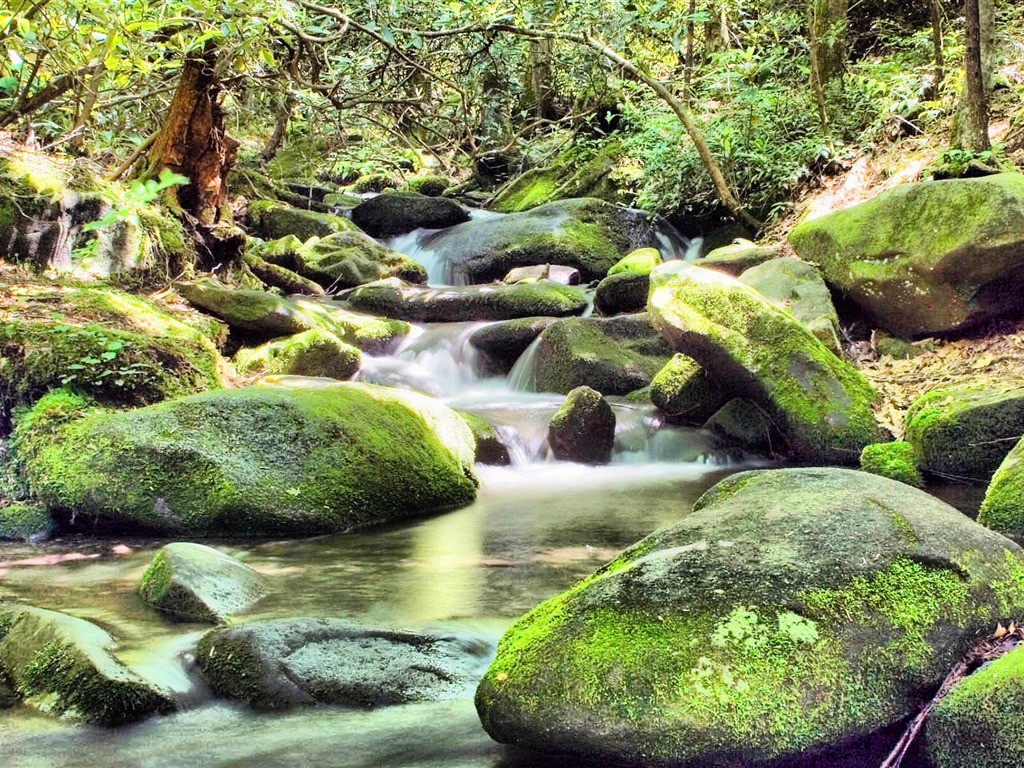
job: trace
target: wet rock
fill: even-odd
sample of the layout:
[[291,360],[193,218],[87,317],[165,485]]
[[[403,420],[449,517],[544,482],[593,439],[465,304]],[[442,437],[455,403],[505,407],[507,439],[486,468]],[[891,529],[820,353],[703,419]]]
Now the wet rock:
[[865,447],[861,453],[860,464],[860,470],[901,482],[919,488],[924,485],[918,469],[912,446],[905,442],[875,443]]
[[734,443],[752,450],[771,452],[782,439],[770,416],[763,408],[748,400],[737,398],[729,401],[718,410],[704,423],[703,428]]
[[500,373],[508,373],[516,362],[541,333],[546,328],[558,320],[548,317],[528,317],[494,323],[475,331],[469,338],[469,343],[488,358],[494,364]]
[[15,439],[32,449],[19,453],[33,495],[52,510],[60,510],[79,524],[176,534],[204,535],[227,534],[247,536],[336,532],[471,503],[475,495],[474,442],[469,428],[455,412],[431,398],[405,391],[349,382],[330,382],[318,388],[253,387],[213,392],[122,413],[98,410],[48,431],[43,440],[34,436],[31,418],[18,424]]
[[511,464],[511,459],[508,448],[495,426],[485,419],[475,414],[464,412],[459,412],[470,428],[474,436],[476,447],[476,461],[481,464],[497,466],[507,466]]
[[171,618],[182,621],[217,623],[232,615],[244,613],[266,594],[264,583],[258,573],[238,560],[210,547],[194,543],[179,542],[166,545],[159,550],[143,574],[138,591],[143,600]]
[[572,390],[549,424],[548,437],[549,444],[556,459],[587,464],[608,464],[611,460],[614,442],[616,418],[610,406],[599,391],[583,386]]
[[523,281],[549,280],[564,285],[578,285],[580,281],[580,272],[576,269],[558,265],[545,264],[523,267],[518,267],[510,270],[503,280],[503,282],[512,284]]
[[985,495],[978,517],[978,522],[988,527],[1017,539],[1024,539],[1024,440],[1020,440],[1005,457],[993,476]]
[[[697,766],[825,764],[880,730],[910,717],[979,636],[1024,607],[1024,550],[922,491],[873,475],[841,469],[794,469],[741,473],[722,481],[697,502],[693,512],[642,540],[588,578],[525,615],[501,640],[496,658],[477,689],[476,704],[486,731],[496,740],[551,752],[631,763]],[[882,754],[868,755],[863,765],[878,765],[893,743],[885,740]]]
[[440,288],[422,287],[391,279],[358,287],[345,296],[349,306],[357,310],[408,320],[424,322],[449,322],[475,320],[501,320],[537,316],[561,317],[584,313],[588,303],[586,295],[581,289],[548,281],[508,285],[503,283]]
[[579,386],[588,386],[606,395],[625,395],[649,385],[652,379],[672,357],[673,351],[652,327],[647,314],[625,315],[607,319],[599,318],[565,319],[552,324],[541,333],[536,355],[533,382],[536,391],[566,393]]
[[865,203],[800,224],[790,234],[790,243],[800,257],[818,265],[828,282],[855,304],[878,326],[907,338],[959,330],[1005,314],[1020,315],[1024,272],[1024,174],[1009,173],[981,178],[905,184],[881,194]]
[[733,396],[753,401],[770,415],[791,453],[804,459],[825,463],[855,462],[864,446],[880,440],[880,433],[871,408],[878,395],[860,373],[832,353],[799,322],[746,285],[722,273],[681,262],[669,262],[652,272],[652,290],[648,304],[653,322],[674,349],[694,359]]
[[650,279],[648,274],[639,274],[631,272],[622,272],[605,278],[598,284],[595,295],[595,307],[601,314],[609,316],[627,313],[637,313],[645,310],[650,286]]
[[446,198],[404,193],[387,193],[369,199],[356,206],[351,213],[353,222],[372,237],[388,237],[407,233],[419,228],[438,229],[451,227],[469,221],[469,212],[457,203]]
[[722,388],[714,383],[698,364],[690,358],[681,354],[676,354],[652,379],[650,391],[650,400],[660,410],[674,421],[696,425],[702,424],[725,404],[726,396]]
[[781,256],[781,250],[773,246],[762,246],[742,238],[737,238],[732,244],[714,249],[696,262],[698,266],[718,271],[737,277],[747,270]]
[[280,202],[268,200],[260,200],[249,205],[249,215],[256,233],[265,240],[275,240],[291,235],[304,242],[313,237],[324,237],[339,232],[351,231],[356,229],[352,222],[342,216],[299,209]]
[[362,355],[359,349],[342,341],[332,333],[320,330],[311,330],[283,339],[272,341],[253,349],[242,349],[237,353],[235,361],[237,371],[244,376],[273,375],[288,375],[322,377],[344,380],[351,379],[359,370]]
[[471,689],[485,663],[490,650],[481,640],[458,636],[373,629],[340,619],[295,618],[251,622],[210,632],[200,641],[196,661],[215,693],[260,710],[284,709],[298,705],[331,704],[366,707],[451,699]]
[[46,713],[77,721],[104,726],[115,726],[142,720],[154,714],[172,712],[174,704],[169,694],[121,663],[111,652],[116,639],[95,624],[66,614],[32,607],[0,607],[0,666],[26,703]]

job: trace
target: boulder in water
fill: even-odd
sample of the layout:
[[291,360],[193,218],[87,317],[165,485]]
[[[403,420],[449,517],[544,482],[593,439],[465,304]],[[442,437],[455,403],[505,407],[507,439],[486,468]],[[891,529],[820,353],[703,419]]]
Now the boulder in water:
[[342,619],[294,618],[250,622],[209,632],[199,643],[196,662],[215,693],[261,710],[283,709],[299,705],[332,704],[365,707],[451,699],[472,689],[491,649],[481,640],[447,634],[417,633],[368,628]]
[[649,275],[662,261],[660,252],[655,248],[641,248],[625,256],[608,271],[608,277],[620,274]]
[[344,380],[351,379],[359,370],[362,355],[359,349],[342,341],[331,332],[315,329],[286,338],[272,341],[256,348],[239,350],[235,358],[236,368],[243,376],[272,375],[288,375],[322,377]]
[[493,323],[473,332],[469,339],[471,345],[486,356],[487,360],[492,363],[499,373],[505,374],[509,372],[517,361],[545,328],[558,320],[554,317],[527,317]]
[[56,526],[45,507],[31,503],[13,502],[5,506],[0,506],[0,540],[35,542],[47,539],[56,531]]
[[697,425],[702,424],[725,404],[726,397],[721,387],[716,385],[695,360],[677,352],[655,376],[651,381],[650,400],[661,411],[675,421]]
[[508,448],[495,426],[481,416],[465,412],[459,412],[473,433],[476,447],[476,461],[482,464],[496,466],[507,466],[511,464],[511,459]]
[[386,193],[366,200],[355,207],[351,213],[353,222],[372,237],[388,237],[407,233],[420,228],[433,229],[447,228],[469,221],[469,212],[457,203],[447,198],[433,197],[412,193]]
[[[528,613],[500,641],[497,656],[477,690],[476,705],[487,732],[498,741],[577,756],[633,763],[698,767],[812,764],[824,765],[877,732],[912,715],[980,635],[1024,609],[1024,550],[935,498],[906,485],[864,473],[838,469],[791,469],[740,473],[720,482],[697,502],[692,513],[645,538],[579,584]],[[889,740],[881,755],[868,755],[861,765],[878,765],[893,743]]]
[[740,398],[734,398],[726,403],[711,415],[703,425],[703,428],[742,447],[758,451],[771,452],[782,439],[770,415],[763,408],[752,401]]
[[645,310],[650,286],[650,279],[649,274],[641,274],[630,272],[622,272],[603,278],[596,288],[595,297],[595,307],[602,315],[611,316],[626,313],[637,313]]
[[548,431],[548,442],[556,459],[587,464],[608,464],[611,460],[614,443],[616,418],[610,406],[599,391],[583,386],[572,390],[559,410],[551,420]]
[[190,542],[179,542],[166,545],[157,552],[141,578],[139,593],[143,600],[171,618],[182,621],[217,623],[232,615],[245,612],[267,593],[264,584],[258,573],[238,560],[210,547]]
[[913,448],[909,443],[900,441],[894,442],[878,443],[866,446],[861,453],[860,464],[860,470],[901,482],[919,488],[923,486],[923,481],[918,470]]
[[256,233],[265,240],[275,240],[293,235],[303,242],[312,237],[325,237],[335,233],[355,230],[356,226],[346,218],[331,214],[299,209],[284,203],[268,200],[260,200],[249,205],[249,216],[253,223]]

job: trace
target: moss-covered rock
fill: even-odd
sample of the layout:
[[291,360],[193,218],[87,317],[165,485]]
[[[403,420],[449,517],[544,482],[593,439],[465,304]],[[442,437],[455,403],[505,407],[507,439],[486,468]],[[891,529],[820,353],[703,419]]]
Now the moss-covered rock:
[[957,684],[932,711],[926,723],[924,734],[925,750],[933,768],[1016,768],[1024,763],[1024,648],[1018,648],[986,665]]
[[934,389],[915,400],[907,411],[905,440],[913,446],[916,460],[921,469],[953,480],[986,484],[1024,431],[1024,389],[986,381]]
[[361,353],[359,349],[342,341],[332,333],[321,330],[310,330],[290,337],[269,342],[256,348],[239,350],[235,358],[236,370],[243,376],[275,375],[279,374],[333,378],[341,380],[351,379],[359,369],[361,361]]
[[626,273],[638,275],[649,275],[662,261],[660,252],[655,248],[643,248],[630,253],[615,264],[608,272],[609,277],[619,274]]
[[543,317],[527,317],[493,323],[473,332],[469,339],[469,343],[484,355],[489,365],[498,373],[507,374],[526,350],[537,338],[544,329],[556,322],[557,318]]
[[541,333],[534,363],[533,382],[535,391],[566,393],[580,386],[588,386],[605,395],[625,395],[650,384],[652,379],[671,359],[673,351],[652,327],[646,313],[605,319],[598,318],[566,319],[552,324]]
[[55,532],[56,528],[55,524],[44,507],[39,504],[14,502],[5,506],[0,506],[0,540],[27,541],[34,541],[47,538]]
[[600,392],[582,385],[569,392],[564,402],[549,423],[548,441],[554,456],[559,460],[596,465],[610,463],[613,452],[616,420],[614,413]]
[[261,291],[231,289],[211,279],[177,286],[180,293],[191,303],[223,320],[234,330],[254,339],[263,340],[315,330],[325,331],[364,351],[371,352],[387,350],[410,331],[408,323],[398,320],[375,317],[345,310],[330,300],[316,301],[311,299],[285,298]]
[[702,424],[725,404],[726,398],[721,387],[717,386],[695,360],[677,352],[653,378],[650,387],[650,401],[660,410],[672,419],[683,423]]
[[699,266],[737,276],[754,267],[780,257],[782,253],[778,247],[758,245],[746,239],[738,238],[729,245],[717,248],[709,252],[697,262]]
[[881,438],[871,407],[877,396],[868,381],[851,366],[834,355],[798,321],[746,285],[722,273],[681,262],[670,262],[654,270],[649,305],[652,321],[674,348],[697,361],[730,395],[751,400],[771,414],[791,453],[809,460],[827,463],[855,462],[863,447]]
[[648,274],[637,274],[630,272],[622,272],[608,277],[601,280],[596,289],[595,296],[595,308],[602,314],[608,316],[620,314],[641,312],[645,310],[650,286],[650,279]]
[[[872,475],[839,469],[794,469],[742,473],[722,481],[697,502],[692,513],[647,537],[588,578],[522,617],[501,640],[496,658],[477,689],[476,704],[485,728],[498,741],[563,753],[632,763],[700,766],[792,764],[798,756],[816,755],[820,765],[830,765],[827,749],[848,750],[851,743],[916,713],[923,693],[934,690],[977,637],[1024,609],[1024,550],[922,491]],[[879,764],[883,755],[868,755],[866,764]]]
[[245,612],[267,593],[264,582],[258,573],[238,560],[210,547],[190,542],[179,542],[166,545],[159,550],[143,573],[139,586],[139,594],[145,602],[175,620],[194,622],[220,622],[229,616]]
[[175,709],[170,695],[123,664],[110,652],[116,640],[104,630],[90,622],[61,613],[30,607],[0,607],[0,665],[26,703],[44,712],[72,720],[103,726],[115,726],[138,721],[157,713],[165,713]]
[[790,234],[790,243],[799,256],[818,265],[828,282],[861,308],[876,325],[906,337],[947,332],[967,327],[996,316],[1020,312],[1020,293],[1024,284],[1024,175],[1007,173],[983,178],[952,180],[901,185],[859,205],[800,224]]
[[994,474],[986,492],[978,517],[978,522],[988,527],[1018,539],[1024,538],[1024,440],[1020,440],[1006,456]]
[[259,200],[249,205],[249,217],[256,233],[265,240],[275,240],[291,235],[304,242],[313,237],[324,237],[339,232],[353,231],[358,228],[349,220],[343,217],[331,214],[305,210],[272,200]]
[[213,392],[126,412],[96,411],[58,428],[47,440],[33,440],[31,426],[20,422],[14,435],[32,494],[53,511],[59,511],[79,522],[93,520],[119,528],[198,536],[222,533],[245,536],[334,532],[470,503],[475,496],[474,443],[471,431],[454,411],[423,395],[370,385],[340,382],[317,388],[252,388]]
[[261,282],[272,288],[276,288],[287,294],[293,294],[313,296],[323,296],[326,292],[320,284],[301,275],[288,268],[267,261],[252,253],[247,253],[244,257],[243,263]]
[[387,193],[366,200],[351,211],[353,222],[372,237],[389,237],[406,233],[420,228],[433,229],[447,228],[470,220],[469,212],[451,199],[404,193]]
[[924,485],[918,470],[913,448],[908,442],[889,442],[869,445],[863,449],[860,459],[860,467],[863,471],[898,481],[920,489]]
[[469,426],[473,434],[476,447],[476,461],[481,464],[497,466],[506,466],[511,464],[511,459],[508,448],[495,426],[487,420],[478,415],[459,411],[460,414]]
[[215,693],[261,710],[277,710],[301,705],[332,704],[366,707],[399,704],[415,701],[451,699],[471,689],[491,649],[479,640],[447,634],[416,633],[369,628],[341,619],[293,618],[249,622],[228,628],[212,630],[200,640],[196,661]]
[[347,188],[348,192],[355,195],[361,195],[378,194],[390,189],[397,189],[402,185],[402,181],[400,177],[394,174],[382,173],[373,173],[371,174],[365,174],[361,176]]
[[413,285],[394,278],[360,286],[346,295],[347,304],[357,310],[397,318],[422,322],[438,322],[500,320],[537,316],[561,317],[582,314],[588,306],[586,293],[582,289],[549,281],[509,284],[499,283],[482,285],[435,288]]
[[742,447],[757,451],[773,452],[781,438],[770,414],[762,407],[752,401],[741,398],[733,398],[712,414],[702,426],[712,433]]
[[402,188],[403,191],[415,193],[429,197],[439,197],[443,195],[446,190],[455,185],[455,181],[449,177],[437,174],[427,174],[408,179]]
[[839,320],[827,286],[815,268],[807,263],[792,257],[775,258],[745,271],[738,278],[756,290],[777,306],[787,311],[810,330],[828,349],[838,356],[843,355],[839,338]]

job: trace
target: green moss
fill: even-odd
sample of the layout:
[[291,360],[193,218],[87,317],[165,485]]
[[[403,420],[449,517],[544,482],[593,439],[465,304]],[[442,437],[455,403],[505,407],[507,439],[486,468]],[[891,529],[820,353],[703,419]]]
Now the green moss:
[[425,283],[428,275],[422,265],[405,255],[382,246],[375,240],[360,232],[342,232],[327,237],[311,239],[291,255],[284,257],[279,262],[331,289],[349,288],[389,277],[396,277],[410,282]]
[[260,200],[249,205],[249,217],[262,236],[267,239],[274,240],[292,235],[304,242],[313,237],[324,237],[339,232],[358,231],[357,227],[348,219],[336,215],[304,210],[271,200]]
[[345,380],[350,379],[359,369],[361,354],[358,349],[340,340],[333,334],[320,330],[312,330],[284,339],[273,341],[253,349],[241,349],[236,356],[236,368],[241,375],[248,376],[281,374],[307,376],[321,376]]
[[154,557],[144,572],[140,580],[139,591],[140,596],[149,603],[156,603],[167,590],[173,577],[172,569],[165,554],[161,549]]
[[630,273],[640,275],[649,275],[661,262],[660,252],[654,248],[644,248],[632,252],[616,263],[608,272],[608,276],[624,273]]
[[716,387],[697,362],[683,354],[677,354],[656,374],[651,383],[651,402],[667,415],[697,424],[702,424],[724,404],[724,397],[720,387]]
[[448,177],[435,174],[429,174],[427,175],[419,176],[409,179],[405,184],[403,189],[410,192],[414,192],[428,196],[439,196],[443,194],[445,190],[454,185],[454,181]]
[[891,443],[878,443],[866,446],[861,454],[860,467],[863,471],[889,478],[919,488],[924,485],[917,468],[913,447],[907,442],[893,442]]
[[254,650],[252,644],[243,640],[232,641],[215,630],[208,633],[201,639],[197,649],[197,655],[201,660],[204,675],[218,695],[246,704],[267,708],[266,689],[261,679],[266,675],[261,660]]
[[1002,462],[992,478],[979,512],[978,522],[1004,534],[1016,537],[1024,537],[1024,473],[1022,463],[1024,456],[1024,440],[1018,442]]
[[566,199],[589,197],[613,203],[629,202],[624,192],[618,188],[611,176],[622,150],[621,143],[617,141],[610,141],[597,152],[586,146],[575,146],[563,151],[547,166],[528,170],[505,186],[493,201],[493,209],[505,213],[522,212],[550,202]]
[[369,174],[361,176],[352,184],[347,189],[348,192],[359,195],[373,193],[381,193],[389,189],[396,189],[402,185],[401,178],[395,175],[383,173]]
[[39,505],[14,502],[6,506],[0,506],[0,539],[7,539],[21,541],[27,541],[37,535],[47,535],[53,532],[54,526],[45,508]]

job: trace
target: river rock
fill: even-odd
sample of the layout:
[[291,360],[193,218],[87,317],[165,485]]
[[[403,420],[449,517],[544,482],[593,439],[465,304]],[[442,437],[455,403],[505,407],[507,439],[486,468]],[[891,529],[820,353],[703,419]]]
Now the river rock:
[[586,293],[580,289],[548,281],[508,285],[503,283],[439,288],[416,286],[393,278],[361,286],[346,294],[347,304],[354,309],[395,318],[423,322],[442,322],[500,320],[537,316],[563,317],[583,313],[588,305]]
[[655,248],[651,247],[639,249],[625,256],[608,271],[608,276],[610,277],[621,274],[647,275],[662,263],[661,253]]
[[983,381],[935,389],[916,399],[907,411],[905,440],[912,445],[919,465],[923,470],[955,480],[986,484],[1024,431],[1024,389]]
[[677,353],[669,361],[651,380],[650,401],[661,411],[675,421],[697,425],[703,423],[725,404],[726,397],[721,387],[715,384],[701,367],[691,358]]
[[201,639],[196,656],[199,668],[216,693],[261,710],[283,709],[299,705],[332,704],[366,707],[455,698],[471,689],[486,663],[490,648],[480,640],[448,634],[417,633],[368,628],[342,619],[296,618],[248,622],[229,628],[213,630]]
[[751,241],[741,238],[736,238],[732,244],[713,249],[696,262],[699,266],[725,273],[734,276],[738,276],[749,269],[782,256],[781,251],[778,247],[757,245]]
[[195,543],[179,542],[166,545],[158,551],[142,576],[138,592],[145,602],[174,619],[184,621],[217,623],[232,615],[244,613],[267,593],[261,576],[254,570],[238,560],[210,547]]
[[646,313],[608,318],[571,318],[553,323],[541,333],[536,353],[533,381],[535,391],[566,393],[579,386],[589,386],[605,395],[625,395],[649,385],[652,379],[672,357],[673,350],[653,329]]
[[666,263],[653,272],[649,306],[652,321],[674,348],[697,361],[730,395],[750,400],[771,414],[791,453],[804,459],[824,463],[854,463],[865,445],[881,440],[871,407],[877,396],[867,380],[849,364],[839,359],[788,313],[774,306],[756,291],[726,274],[677,261]]
[[511,464],[511,459],[508,447],[494,425],[479,415],[465,412],[459,412],[470,428],[473,433],[476,447],[476,461],[482,464],[496,466],[507,466]]
[[642,211],[618,207],[596,199],[580,198],[549,203],[525,212],[498,217],[477,219],[436,233],[422,244],[448,265],[448,282],[476,283],[499,280],[515,267],[542,264],[560,264],[578,269],[585,282],[602,278],[621,257],[638,248],[656,245],[658,228],[654,217]]
[[384,352],[410,331],[409,323],[351,312],[328,300],[316,301],[309,299],[280,297],[267,292],[231,289],[210,279],[180,285],[176,288],[191,304],[212,314],[227,323],[233,329],[250,338],[262,341],[283,336],[290,336],[312,330],[325,331],[366,352]]
[[336,532],[467,504],[475,497],[473,434],[459,415],[436,400],[414,393],[366,384],[335,382],[316,388],[253,387],[212,392],[126,412],[96,411],[53,430],[46,440],[34,439],[31,417],[18,424],[17,439],[34,449],[21,455],[32,494],[49,507],[78,520],[95,520],[119,530],[139,529],[170,534],[250,536]]
[[987,664],[958,683],[931,712],[923,733],[926,753],[933,768],[1017,768],[1024,764],[1024,735],[1021,723],[1024,716],[1024,646],[1019,648]]
[[610,463],[614,444],[616,419],[613,411],[600,392],[585,386],[572,389],[561,407],[549,423],[548,442],[556,459],[594,465]]
[[267,259],[290,269],[332,290],[353,287],[389,277],[397,277],[408,282],[425,283],[427,277],[425,269],[419,263],[407,256],[387,248],[362,232],[341,232],[322,238],[312,238],[304,244],[287,243],[291,248],[277,247]]
[[1024,539],[1024,440],[1020,440],[1006,456],[994,474],[986,492],[978,517],[978,522],[988,527],[1017,539]]
[[557,265],[546,264],[514,268],[504,277],[503,282],[512,284],[523,281],[549,280],[564,285],[578,285],[581,280],[579,271],[573,268]]
[[342,380],[351,379],[359,370],[362,355],[359,349],[342,341],[332,333],[318,329],[307,331],[287,338],[272,341],[253,349],[240,349],[236,356],[235,361],[237,371],[244,376],[273,375],[288,375],[324,377]]
[[122,663],[111,652],[116,639],[95,624],[66,614],[32,607],[0,607],[0,666],[25,702],[46,713],[77,721],[104,726],[116,726],[138,721],[158,713],[170,712],[176,707],[169,694]]
[[499,373],[507,374],[526,350],[536,339],[542,331],[558,319],[548,317],[527,317],[490,324],[473,332],[468,341],[476,349],[485,355]]
[[777,306],[789,312],[793,317],[804,325],[831,351],[838,356],[843,355],[839,338],[839,320],[827,286],[814,266],[795,258],[776,258],[744,271],[739,277],[740,281],[752,287]]
[[637,313],[645,310],[650,286],[650,279],[649,274],[639,274],[631,272],[622,272],[603,278],[598,285],[595,294],[595,307],[601,314],[609,316],[627,313]]
[[249,206],[248,214],[256,233],[265,240],[275,240],[291,235],[304,242],[313,237],[325,237],[335,233],[355,230],[356,226],[346,218],[331,214],[299,209],[284,203],[268,200],[259,200]]
[[707,419],[702,427],[712,433],[751,450],[771,452],[781,438],[770,415],[761,407],[752,401],[740,398],[736,398],[729,401]]
[[923,481],[919,472],[913,448],[909,443],[899,441],[893,442],[878,443],[866,446],[861,453],[860,464],[860,470],[892,479],[919,488],[923,486]]
[[[698,501],[692,513],[647,537],[589,577],[526,615],[502,637],[496,658],[477,689],[476,704],[486,731],[498,741],[553,752],[646,765],[667,764],[696,768],[793,764],[799,756],[809,764],[828,765],[860,739],[912,716],[976,639],[1024,608],[1024,550],[924,492],[884,478],[842,469],[788,469],[739,473],[719,483]],[[862,765],[877,765],[893,743],[886,740],[883,755],[868,755]]]
[[426,196],[414,193],[385,193],[369,199],[356,206],[351,213],[353,222],[372,237],[388,237],[407,233],[419,228],[434,229],[448,228],[470,220],[469,212],[457,203],[447,198]]
[[790,234],[790,243],[800,257],[818,265],[829,283],[856,304],[874,324],[907,338],[959,330],[1005,314],[1020,315],[1024,273],[1024,174],[1008,173],[981,178],[934,181],[901,185],[857,206],[802,223]]

